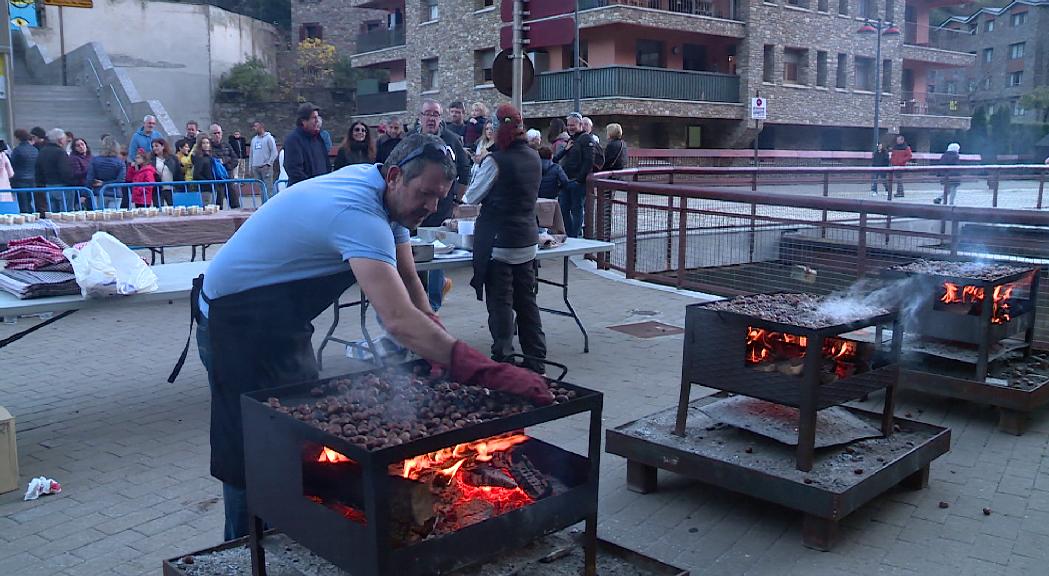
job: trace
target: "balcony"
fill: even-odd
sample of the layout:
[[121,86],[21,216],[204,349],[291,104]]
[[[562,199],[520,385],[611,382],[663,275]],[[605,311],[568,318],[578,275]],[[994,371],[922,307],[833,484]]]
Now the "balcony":
[[356,53],[358,54],[380,50],[393,47],[402,46],[406,44],[405,27],[401,26],[392,29],[384,28],[376,29],[361,33],[357,36]]
[[382,92],[367,94],[362,94],[358,93],[356,99],[356,115],[364,116],[362,115],[380,114],[405,111],[407,108],[407,91],[402,90],[400,91]]
[[968,40],[972,37],[968,32],[927,26],[921,26],[915,22],[905,22],[903,54],[904,59],[923,62],[945,66],[956,66],[960,67],[969,66],[975,63],[975,55],[969,53]]
[[734,0],[641,0],[579,0],[579,7],[580,11],[611,6],[625,6],[650,9],[681,14],[704,16],[715,18],[737,20],[738,6]]
[[[610,97],[703,102],[740,103],[739,77],[734,75],[654,68],[612,66],[608,67],[582,69],[580,93],[582,99],[606,98]],[[526,96],[527,100],[541,102],[573,99],[573,70],[563,70],[538,74],[533,88]]]
[[933,93],[921,93],[903,92],[901,96],[900,109],[902,126],[911,127],[936,128],[963,130],[969,128],[971,111],[967,97],[959,94]]

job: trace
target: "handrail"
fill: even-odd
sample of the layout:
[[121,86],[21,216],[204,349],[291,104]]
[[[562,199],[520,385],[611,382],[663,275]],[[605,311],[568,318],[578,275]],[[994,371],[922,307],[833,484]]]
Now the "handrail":
[[[202,193],[206,191],[212,194],[217,194],[216,188],[225,189],[222,194],[226,201],[226,206],[230,205],[231,185],[251,185],[252,190],[261,190],[262,204],[268,200],[269,194],[265,183],[261,179],[247,178],[240,179],[151,182],[126,182],[105,184],[93,193],[93,197],[102,200],[108,195],[114,197],[127,198],[128,205],[132,206],[130,190],[137,187],[151,188],[161,191],[165,188],[171,188],[173,193]],[[245,196],[241,191],[235,189],[238,201]],[[253,200],[252,207],[257,208],[258,204]],[[208,186],[209,189],[201,190],[202,186]],[[254,200],[256,194],[249,194]],[[151,196],[149,206],[153,205]],[[126,195],[122,190],[128,189]]]
[[126,125],[125,129],[129,129],[131,123],[130,118],[127,113],[113,85],[111,83],[109,86],[113,94],[115,100],[118,105],[125,120]]
[[674,166],[660,167],[641,167],[591,174],[593,178],[623,183],[623,180],[609,180],[613,177],[657,176],[673,174],[696,175],[712,175],[795,174],[858,174],[869,175],[873,173],[932,173],[936,175],[955,172],[963,174],[977,174],[982,176],[991,173],[1015,173],[1020,172],[1049,174],[1049,165],[1039,164],[1019,164],[1017,165],[953,165],[882,167],[869,166],[865,167],[843,166],[818,167],[802,166],[789,166],[777,167],[773,166],[749,167],[741,166],[719,167]]
[[103,85],[94,63],[89,59],[85,61],[89,64],[99,87],[95,90],[99,91],[102,89]]

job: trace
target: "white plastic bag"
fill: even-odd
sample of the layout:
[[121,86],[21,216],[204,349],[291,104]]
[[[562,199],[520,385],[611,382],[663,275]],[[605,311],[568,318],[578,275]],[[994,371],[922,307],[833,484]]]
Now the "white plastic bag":
[[102,297],[151,292],[158,289],[157,277],[141,258],[121,242],[106,232],[95,232],[90,241],[79,250],[72,248],[64,250],[64,254],[72,264],[76,280],[84,297]]

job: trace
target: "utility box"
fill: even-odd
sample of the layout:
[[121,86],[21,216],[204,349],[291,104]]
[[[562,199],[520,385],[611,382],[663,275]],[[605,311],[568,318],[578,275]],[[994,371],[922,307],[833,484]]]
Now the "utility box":
[[0,405],[0,494],[15,490],[19,485],[19,475],[15,425],[15,419],[4,407]]

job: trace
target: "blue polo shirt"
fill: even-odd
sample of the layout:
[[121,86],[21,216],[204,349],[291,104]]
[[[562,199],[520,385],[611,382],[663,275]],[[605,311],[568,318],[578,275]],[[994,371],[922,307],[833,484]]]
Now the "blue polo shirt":
[[[297,183],[269,200],[247,220],[218,253],[205,274],[203,292],[211,300],[259,287],[331,275],[346,271],[350,258],[367,258],[396,266],[396,245],[409,242],[409,231],[391,220],[384,203],[385,182],[377,165],[350,165],[334,172]],[[207,316],[207,304],[201,301],[201,310]]]

